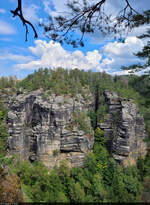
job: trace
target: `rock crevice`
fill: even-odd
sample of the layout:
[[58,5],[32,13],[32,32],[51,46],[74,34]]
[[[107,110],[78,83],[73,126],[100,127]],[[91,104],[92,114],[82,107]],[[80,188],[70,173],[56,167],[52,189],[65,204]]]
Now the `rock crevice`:
[[[83,110],[87,112],[93,102],[91,100],[90,95],[87,103],[80,94],[76,98],[76,100],[68,96],[59,96],[53,95],[49,96],[47,100],[42,100],[42,91],[38,90],[25,95],[23,94],[18,95],[11,103],[11,99],[9,104],[8,123],[10,137],[9,135],[8,139],[8,149],[10,154],[14,153],[18,153],[21,159],[26,159],[31,161],[38,160],[42,161],[45,165],[49,167],[53,167],[54,165],[59,164],[61,160],[67,159],[71,167],[72,166],[83,166],[85,158],[85,154],[91,150],[93,146],[94,142],[94,136],[92,131],[90,137],[83,131],[85,130],[81,130],[74,124],[71,130],[66,127],[71,123],[73,123],[73,113]],[[90,122],[87,116],[87,126],[91,127]]]
[[125,166],[135,164],[139,156],[143,157],[144,158],[147,152],[147,147],[145,142],[144,141],[147,137],[145,129],[144,119],[143,118],[139,113],[139,111],[135,103],[130,99],[121,98],[115,93],[107,91],[105,91],[104,94],[105,99],[108,106],[108,114],[105,119],[103,123],[100,123],[100,128],[104,130],[104,136],[107,141],[106,143],[108,148],[114,159],[118,161],[120,163]]

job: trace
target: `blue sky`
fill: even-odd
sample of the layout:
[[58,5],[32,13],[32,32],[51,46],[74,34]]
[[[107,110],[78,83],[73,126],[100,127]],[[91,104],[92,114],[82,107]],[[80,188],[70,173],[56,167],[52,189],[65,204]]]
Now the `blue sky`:
[[[48,67],[55,68],[59,66],[69,69],[79,68],[80,69],[89,70],[104,71],[111,74],[115,74],[126,73],[119,69],[122,65],[126,66],[141,62],[134,54],[143,48],[145,42],[135,37],[142,33],[146,28],[146,26],[141,27],[132,31],[127,37],[126,35],[125,43],[121,43],[114,40],[112,36],[104,37],[98,32],[91,36],[88,36],[84,48],[77,48],[75,49],[70,46],[66,45],[61,46],[59,43],[55,43],[44,36],[42,28],[38,27],[39,21],[47,21],[49,13],[53,13],[59,11],[65,11],[65,0],[57,1],[59,0],[22,0],[24,16],[33,23],[38,33],[39,37],[35,40],[32,30],[29,29],[28,41],[25,43],[25,29],[23,26],[21,21],[17,18],[12,18],[11,9],[15,9],[17,5],[17,0],[0,0],[0,77],[3,76],[15,75],[19,78],[22,78],[31,73],[40,67]],[[109,11],[118,12],[123,5],[123,0],[117,1],[109,0],[105,8]],[[150,1],[146,0],[141,1],[137,0],[132,0],[133,6],[138,10],[143,9],[141,10],[147,9],[150,5]]]

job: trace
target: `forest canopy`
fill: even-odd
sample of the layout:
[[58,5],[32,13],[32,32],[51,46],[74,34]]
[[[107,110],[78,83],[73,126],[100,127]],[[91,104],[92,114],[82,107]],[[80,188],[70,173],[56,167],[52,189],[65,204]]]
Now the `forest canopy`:
[[[85,98],[89,89],[95,96],[100,105],[96,110],[92,110],[89,114],[93,128],[95,131],[95,142],[93,152],[87,155],[84,168],[68,167],[66,161],[62,162],[60,167],[55,166],[51,171],[44,167],[40,162],[36,161],[33,164],[28,161],[20,161],[18,155],[7,158],[6,154],[7,152],[6,139],[8,135],[6,125],[7,115],[7,111],[1,103],[0,106],[0,180],[3,173],[2,167],[9,167],[9,171],[16,175],[19,179],[21,183],[24,195],[28,202],[77,202],[75,203],[84,202],[135,202],[144,201],[146,199],[143,193],[148,193],[150,174],[150,162],[149,151],[145,160],[139,158],[137,166],[129,166],[125,169],[118,165],[108,152],[105,145],[104,133],[101,129],[97,127],[97,122],[102,122],[108,111],[103,98],[103,91],[109,89],[107,90],[118,92],[119,96],[129,98],[133,98],[134,102],[138,104],[140,111],[144,116],[147,129],[148,139],[148,146],[150,143],[150,109],[149,86],[150,80],[148,76],[117,76],[113,77],[105,73],[95,72],[85,72],[77,69],[73,70],[66,70],[59,68],[55,70],[47,69],[40,69],[27,77],[21,81],[14,78],[0,78],[0,86],[2,94],[23,93],[42,88],[46,95],[42,97],[45,101],[47,96],[54,92],[57,95],[72,95],[72,97],[79,93]],[[0,183],[0,195],[1,199],[10,189],[4,190]]]

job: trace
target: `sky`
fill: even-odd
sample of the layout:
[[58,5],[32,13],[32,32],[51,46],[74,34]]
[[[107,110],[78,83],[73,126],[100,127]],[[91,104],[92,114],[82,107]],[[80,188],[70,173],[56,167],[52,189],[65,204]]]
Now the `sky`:
[[[73,69],[77,68],[86,71],[90,70],[95,71],[105,71],[105,72],[113,75],[118,74],[127,74],[129,71],[122,71],[120,66],[128,66],[139,63],[143,63],[145,62],[134,55],[134,54],[141,51],[146,42],[136,37],[137,35],[141,34],[146,30],[147,26],[143,26],[135,29],[126,36],[124,43],[116,41],[113,36],[104,36],[98,32],[96,32],[92,35],[86,37],[87,40],[84,47],[73,48],[65,44],[63,46],[58,43],[54,43],[51,39],[47,38],[43,33],[43,29],[38,26],[39,22],[48,21],[49,14],[53,15],[58,12],[62,12],[66,11],[65,4],[67,0],[22,0],[23,4],[23,13],[26,19],[30,20],[35,27],[38,33],[38,39],[34,40],[34,35],[32,29],[29,29],[28,41],[25,43],[25,28],[17,17],[13,18],[10,10],[17,8],[17,0],[0,0],[0,77],[13,75],[19,78],[23,78],[32,73],[39,68],[45,68],[45,67],[54,69],[58,67],[62,67],[68,69]],[[123,0],[106,0],[105,9],[109,12],[117,13],[125,5]],[[146,10],[150,8],[150,0],[130,0],[134,8],[138,11]]]

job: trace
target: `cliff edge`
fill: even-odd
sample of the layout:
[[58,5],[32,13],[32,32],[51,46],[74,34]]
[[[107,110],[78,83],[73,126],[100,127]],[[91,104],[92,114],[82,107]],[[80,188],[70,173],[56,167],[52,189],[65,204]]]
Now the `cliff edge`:
[[105,100],[108,106],[108,114],[105,119],[104,122],[99,124],[100,128],[105,131],[104,132],[104,136],[107,142],[106,143],[108,149],[114,159],[124,166],[132,165],[136,164],[137,159],[141,156],[143,159],[146,155],[147,151],[146,141],[145,143],[144,141],[147,137],[145,129],[144,119],[143,118],[140,114],[136,104],[131,99],[121,98],[115,93],[113,92],[105,91],[104,94]]
[[29,160],[32,162],[36,160],[40,160],[45,165],[51,168],[55,165],[59,165],[60,161],[65,160],[69,161],[70,166],[75,166],[82,167],[84,163],[86,153],[92,150],[94,142],[94,135],[93,131],[91,127],[90,120],[86,114],[92,105],[93,101],[92,96],[88,96],[87,103],[79,93],[75,98],[68,96],[58,96],[53,94],[45,99],[43,97],[43,90],[36,90],[38,91],[33,91],[27,94],[20,94],[15,97],[10,99],[9,105],[8,122],[8,126],[9,136],[7,141],[9,154],[18,153],[21,159]]

